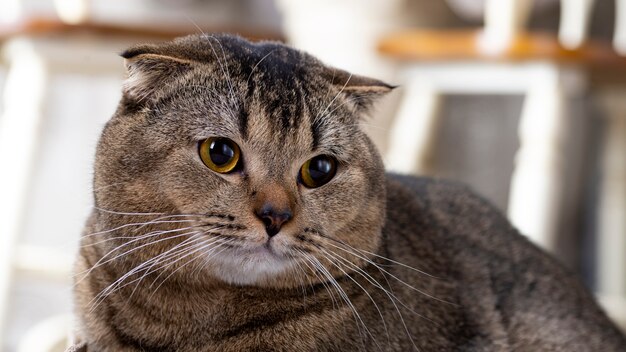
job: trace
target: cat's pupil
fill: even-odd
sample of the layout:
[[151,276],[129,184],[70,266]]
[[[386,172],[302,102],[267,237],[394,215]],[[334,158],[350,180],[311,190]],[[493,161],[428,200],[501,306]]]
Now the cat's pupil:
[[312,159],[309,167],[309,173],[311,178],[316,181],[320,181],[326,178],[332,171],[333,165],[329,160],[324,157],[317,157]]
[[221,166],[226,164],[232,160],[235,155],[235,151],[233,147],[227,141],[222,139],[219,139],[212,142],[209,149],[209,154],[211,159],[216,165]]

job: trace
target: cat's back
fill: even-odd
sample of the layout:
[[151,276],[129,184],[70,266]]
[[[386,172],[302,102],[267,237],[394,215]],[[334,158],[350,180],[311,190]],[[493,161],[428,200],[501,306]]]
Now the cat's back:
[[[459,344],[491,349],[530,351],[538,350],[559,351],[626,351],[626,341],[597,305],[575,276],[517,232],[497,209],[464,186],[449,181],[393,175],[387,175],[387,219],[384,232],[386,250],[390,257],[418,268],[438,278],[429,280],[443,282],[438,285],[453,288],[441,291],[440,299],[458,304],[458,321],[468,333]],[[436,306],[441,304],[431,300],[429,305]],[[416,281],[428,281],[424,278],[414,277]]]

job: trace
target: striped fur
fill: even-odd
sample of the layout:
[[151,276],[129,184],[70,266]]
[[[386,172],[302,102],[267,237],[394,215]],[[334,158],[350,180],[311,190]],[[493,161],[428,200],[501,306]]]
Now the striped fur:
[[[84,232],[76,265],[75,305],[78,324],[76,332],[81,351],[561,351],[626,351],[626,342],[574,276],[519,235],[493,207],[461,186],[442,181],[386,175],[379,154],[358,124],[373,102],[392,88],[387,84],[326,66],[309,55],[274,42],[251,44],[239,37],[195,35],[167,43],[135,46],[123,53],[129,74],[117,112],[103,130],[97,151],[94,178],[95,206]],[[228,137],[242,148],[243,169],[233,174],[218,174],[205,167],[197,154],[198,142],[212,136]],[[311,190],[298,183],[298,170],[305,161],[319,154],[332,155],[338,162],[337,174],[328,184]],[[281,202],[293,209],[293,217],[269,243],[262,223],[253,213],[258,202]]]

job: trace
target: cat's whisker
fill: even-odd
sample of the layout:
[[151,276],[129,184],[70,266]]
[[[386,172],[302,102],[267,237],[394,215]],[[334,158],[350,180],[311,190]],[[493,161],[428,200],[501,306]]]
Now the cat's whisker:
[[[131,231],[139,231],[142,227],[153,224],[163,224],[176,223],[193,222],[198,220],[187,220],[165,221],[155,221],[156,219],[146,222],[132,223],[121,225],[111,229],[94,232],[82,235],[80,239],[84,239],[102,235],[123,229],[128,227],[139,226]],[[114,240],[125,239],[135,239],[139,236],[117,236],[115,237],[111,237],[92,243],[79,245],[80,248],[85,248],[94,246]],[[60,248],[70,246],[74,247],[76,245],[76,241],[70,241],[59,245]],[[174,215],[171,215],[158,218],[159,219],[164,219],[172,217],[189,216],[182,214],[178,214]],[[155,234],[154,231],[140,236],[143,238],[149,237]],[[186,230],[193,227],[187,227]]]
[[[159,262],[164,262],[160,266],[153,269],[153,266],[160,263],[153,263],[150,268],[148,268],[145,274],[141,278],[149,276],[149,275],[158,271],[162,271],[153,281],[151,287],[158,278],[165,272],[164,270],[173,265],[177,262],[191,254],[193,254],[192,252],[199,248],[216,242],[214,238],[209,240],[201,238],[197,238],[201,242],[192,241],[196,243],[188,243],[184,248],[180,248],[176,251],[160,259]],[[133,294],[141,282],[141,279],[133,291]]]
[[327,115],[326,113],[328,110],[339,97],[344,90],[348,85],[348,83],[352,77],[352,74],[350,74],[343,85],[339,91],[322,112],[316,116],[314,120],[322,119],[326,117]]
[[82,238],[87,238],[105,234],[116,231],[126,228],[134,226],[139,226],[131,231],[137,231],[146,226],[154,224],[168,224],[172,223],[193,222],[197,220],[183,220],[161,221],[153,221],[137,223],[132,223],[121,225],[111,229],[100,231],[95,232],[83,235]]
[[[329,286],[330,284],[327,277],[321,274],[314,264],[305,252],[300,251],[303,259],[307,261],[314,267],[312,268],[305,262],[307,266],[312,272],[323,286],[328,293],[331,299],[333,309],[339,309],[341,306],[335,297],[335,292],[339,295],[337,289],[333,286]],[[363,343],[363,334],[357,319],[351,309],[351,312],[356,322],[358,331]],[[342,324],[343,330],[346,335],[348,334],[346,324]],[[345,306],[349,307],[345,302],[345,300],[340,296],[341,301],[343,301]]]
[[[102,259],[106,258],[113,253],[127,246],[132,244],[149,238],[158,236],[166,234],[189,230],[194,228],[197,226],[189,226],[187,227],[179,228],[168,230],[159,230],[153,231],[137,236],[120,236],[121,240],[122,239],[130,238],[131,240],[123,242],[122,244],[112,249],[103,256]],[[110,240],[115,238],[114,237],[110,237],[109,239],[102,240],[95,244],[108,242],[106,241]],[[84,245],[85,248],[90,245]]]
[[[142,270],[147,266],[153,263],[168,259],[173,256],[174,257],[185,252],[188,248],[187,247],[193,246],[193,242],[203,239],[200,237],[193,239],[196,235],[201,235],[201,233],[195,233],[193,236],[172,248],[175,252],[170,254],[166,253],[162,253],[144,262],[130,270],[105,288],[95,297],[100,301],[104,299],[109,295],[118,290],[142,279],[143,275],[139,278],[133,280],[123,285],[121,285],[123,281]],[[145,274],[149,275],[151,272]],[[94,307],[97,307],[97,303]],[[190,239],[194,240],[189,241]]]
[[[398,277],[387,270],[379,266],[370,259],[358,254],[351,250],[346,249],[339,246],[334,245],[328,241],[328,244],[334,247],[361,259],[376,267],[410,289],[419,293],[425,296],[444,303],[449,304],[456,307],[459,307],[459,305],[455,303],[444,300],[433,295],[429,293],[414,287]],[[354,247],[348,246],[352,249]]]
[[[168,237],[154,241],[135,247],[116,256],[105,261],[102,261],[114,252],[128,245],[143,239],[150,237],[162,235],[168,233],[179,231],[184,231],[188,229],[192,229],[193,227],[188,228],[180,229],[161,232],[158,232],[150,236],[143,238],[136,238],[135,240],[129,241],[113,249],[103,256],[89,269],[87,271],[83,277],[77,281],[74,285],[76,285],[89,275],[93,270],[101,266],[126,255],[150,245],[153,245],[164,241],[178,238],[189,235],[194,233],[196,231],[189,232]],[[83,273],[78,273],[74,275],[77,276]]]
[[81,245],[81,248],[85,248],[94,246],[111,241],[116,240],[130,240],[125,242],[113,249],[104,256],[107,256],[113,252],[117,251],[126,246],[140,241],[159,236],[165,234],[178,232],[196,228],[198,226],[190,226],[188,227],[180,228],[169,230],[161,230],[153,231],[137,236],[123,236],[109,237],[99,241],[92,243]]
[[298,275],[294,272],[294,276],[298,281],[301,290],[303,295],[303,305],[306,306],[306,300],[307,296],[306,292],[307,288],[306,287],[306,283],[304,282],[305,278],[308,282],[308,283],[312,290],[313,295],[314,293],[312,284],[300,262],[296,261],[294,263],[295,266],[298,270],[299,275]]
[[362,318],[346,293],[333,276],[323,264],[316,258],[312,256],[309,256],[322,275],[326,277],[329,283],[335,288],[342,299],[347,305],[351,309],[356,321],[356,325],[362,338],[364,338],[363,334],[360,328],[361,325],[369,335],[373,337]]
[[[352,124],[346,124],[339,126],[332,126],[336,134],[340,131],[345,131],[350,134],[353,133],[350,129],[354,127],[368,126],[379,130],[388,132],[390,129],[386,128],[372,124],[368,124],[361,119],[358,123]],[[362,100],[368,100],[365,98],[352,97],[348,98],[345,98],[342,103],[337,105],[336,107],[322,115],[318,117],[320,120],[325,121],[327,117],[331,116],[334,112],[347,105],[351,103],[358,102]]]
[[432,320],[416,312],[399,299],[391,290],[391,286],[387,280],[385,274],[382,275],[388,284],[389,290],[386,289],[368,273],[364,270],[332,250],[328,250],[334,255],[332,256],[348,264],[342,264],[351,267],[354,271],[366,279],[371,284],[385,293],[396,310],[406,332],[407,336],[417,351],[420,351],[408,330],[404,318],[397,305],[396,301],[402,305],[406,309],[417,316],[430,322],[437,326],[440,326]]
[[190,249],[195,246],[204,244],[208,240],[202,237],[205,233],[199,232],[189,238],[180,243],[176,245],[172,248],[148,260],[141,265],[143,268],[144,264],[150,264],[150,267],[145,270],[147,275],[160,270],[165,267],[168,263],[163,263],[161,267],[154,268],[154,266],[164,261],[174,258],[184,253]]
[[[324,110],[320,107],[318,110],[316,115],[312,122],[312,123],[316,122],[321,115],[322,115],[322,110]],[[324,97],[323,100],[327,100],[332,90],[329,86],[329,88]],[[336,72],[334,69],[332,72],[332,77],[331,82],[335,82]]]
[[264,60],[277,50],[278,49],[274,49],[270,51],[259,60],[254,66],[250,72],[246,81],[246,85],[248,85],[251,77],[253,73],[263,60]]
[[159,259],[155,261],[147,268],[130,295],[131,299],[137,289],[140,285],[144,278],[151,274],[153,267],[159,263],[164,260],[168,260],[170,257],[178,255],[183,247],[187,247],[187,246],[200,240],[202,240],[202,236],[206,234],[206,232],[202,232],[194,235],[156,257],[159,257]]
[[233,220],[235,218],[227,214],[223,214],[214,212],[202,213],[188,213],[154,212],[131,212],[117,211],[100,207],[94,206],[92,208],[98,211],[110,214],[124,216],[156,216],[175,217],[195,216],[200,217],[204,216],[209,217],[221,217],[229,220]]
[[[220,253],[221,251],[217,253],[214,253],[216,249],[220,248],[226,243],[228,243],[228,241],[223,242],[219,239],[215,239],[211,242],[194,250],[173,262],[168,264],[168,267],[183,259],[184,258],[194,254],[207,248],[211,249],[209,251],[197,256],[193,257],[182,265],[176,269],[167,276],[162,281],[153,291],[148,298],[149,299],[153,296],[164,283],[173,275],[187,265],[192,262],[200,258],[206,258],[207,260],[212,256]],[[152,288],[154,284],[158,281],[158,279],[165,271],[163,270],[152,283],[149,288]],[[215,247],[209,248],[216,242],[219,242]]]
[[[155,261],[163,259],[163,257],[166,255],[162,253],[161,254],[149,259],[130,270],[103,289],[98,295],[94,296],[90,304],[94,309],[95,307],[93,303],[94,299],[97,302],[102,296],[107,296],[117,289],[122,287],[115,287],[121,285],[121,283],[129,277],[141,271],[145,266],[149,265]],[[176,246],[176,247],[180,248],[185,246],[186,244],[182,243]],[[127,284],[131,284],[138,280],[136,279]],[[123,287],[127,285],[121,286]]]
[[[233,226],[229,224],[209,223],[203,223],[205,224],[196,225],[182,228],[178,228],[170,230],[166,230],[154,231],[148,233],[140,236],[124,236],[112,237],[93,243],[87,244],[80,247],[87,247],[92,246],[116,239],[132,239],[132,241],[129,241],[122,245],[112,250],[104,256],[105,257],[111,253],[119,249],[124,246],[147,238],[169,233],[187,230],[189,229],[196,228],[202,229],[207,231],[207,233],[214,233],[211,231],[222,229],[222,228],[231,226]],[[174,221],[171,223],[188,222],[186,221]],[[92,234],[92,235],[104,233],[102,232]],[[189,220],[195,222],[197,220]],[[166,221],[162,223],[170,223]],[[138,230],[137,228],[132,231]],[[148,223],[144,224],[148,226]],[[134,225],[139,225],[137,224],[131,224]],[[212,226],[208,228],[207,226]]]
[[[223,47],[221,43],[218,39],[213,36],[209,35],[204,35],[205,38],[209,39],[207,42],[211,48],[228,84],[230,92],[231,102],[236,107],[237,102],[232,82],[232,78],[229,71],[227,63],[226,55]],[[214,47],[209,40],[214,39],[220,46],[223,56],[224,62],[222,63]]]
[[[331,301],[333,311],[341,307],[340,306],[336,299],[332,289],[327,283],[327,279],[320,275],[312,262],[310,258],[307,258],[307,254],[300,250],[295,250],[301,255],[300,259],[304,260],[303,264],[307,266],[311,273],[313,273],[319,282],[324,288],[328,295]],[[310,280],[308,280],[312,290],[312,294],[315,295],[315,289],[312,284]],[[346,335],[348,334],[345,324],[341,324]]]
[[232,245],[232,241],[228,241],[229,239],[220,238],[219,236],[216,236],[216,238],[223,240],[222,245],[224,246],[223,250],[222,250],[217,253],[213,253],[211,252],[215,252],[210,250],[208,255],[205,254],[203,257],[205,259],[200,266],[198,270],[204,270],[209,263],[210,263],[210,259],[215,255],[221,253],[225,248],[226,250],[231,243]]
[[[368,297],[373,304],[379,315],[383,323],[384,328],[387,333],[387,337],[390,338],[387,330],[386,323],[378,305],[373,298],[366,289],[353,278],[334,261],[332,257],[328,256],[322,248],[322,252],[321,253],[330,264],[343,273],[344,277],[348,278],[358,286]],[[380,351],[383,351],[380,345],[374,336],[359,315],[359,318],[365,329],[371,337],[373,342],[374,342]],[[356,308],[352,305],[357,313]]]
[[305,262],[303,262],[307,267],[315,276],[319,281],[328,293],[331,300],[333,309],[338,309],[339,305],[335,298],[335,296],[331,289],[328,285],[325,278],[320,275],[312,262],[306,253],[298,250],[301,256],[301,258],[305,260]]
[[[195,238],[193,237],[205,235],[208,232],[204,232],[196,232],[194,235],[165,252],[145,262],[134,268],[113,283],[106,289],[98,295],[101,296],[106,296],[119,289],[135,282],[140,281],[146,276],[157,270],[151,270],[158,262],[172,258],[183,253],[190,248],[182,248],[180,247],[191,245],[198,240],[203,238]],[[152,264],[145,274],[141,277],[134,280],[120,287],[113,287],[117,284],[118,286],[127,278],[140,271],[143,267]],[[156,269],[158,270],[164,267],[163,266]],[[173,251],[175,253],[169,253]],[[216,242],[214,241],[210,243]]]
[[366,254],[371,255],[408,269],[432,278],[440,280],[445,280],[445,279],[428,273],[419,269],[410,266],[375,253],[360,249],[358,249],[339,239],[334,238],[315,230],[309,232],[316,234],[320,237],[334,242],[346,247],[351,250],[355,253],[362,252],[363,254],[360,258],[364,260],[370,260],[364,256]]
[[186,20],[190,22],[199,32],[201,34],[206,36],[207,34],[203,31],[201,27],[199,27],[197,23],[187,14],[185,14],[185,16]]
[[373,285],[377,288],[383,291],[390,299],[392,298],[399,303],[406,309],[417,316],[439,327],[439,325],[434,321],[416,312],[415,310],[408,306],[401,300],[392,292],[390,283],[382,270],[376,266],[374,266],[382,275],[386,282],[389,289],[387,289],[384,287],[367,272],[339,254],[329,249],[328,251],[332,252],[335,256],[353,268],[357,272],[362,275]]
[[[305,253],[302,253],[304,258],[311,264],[312,271],[325,288],[329,294],[332,300],[334,309],[338,309],[341,308],[339,301],[335,299],[335,292],[339,298],[343,302],[345,306],[350,308],[349,305],[333,283],[334,279],[331,274],[329,277],[324,271],[323,265],[320,269],[321,263],[316,260],[314,262],[314,257]],[[358,325],[358,321],[354,315],[354,313],[351,309],[351,311],[357,323],[357,329],[359,330],[359,334],[361,334],[360,326]]]
[[303,252],[301,252],[303,257],[306,261],[305,263],[323,286],[325,287],[329,294],[333,303],[333,308],[340,308],[339,302],[335,298],[335,293],[333,293],[334,287],[330,286],[330,282],[329,282],[327,277],[325,277],[317,266],[315,262],[311,259],[314,257],[310,255]]
[[[372,124],[365,123],[362,118],[358,123],[352,124],[347,124],[339,126],[333,126],[335,133],[339,133],[343,131],[344,133],[349,134],[353,133],[352,129],[355,127],[370,126],[368,127],[372,128],[387,132],[390,129],[379,126]],[[345,106],[352,103],[357,102],[363,99],[355,98],[347,98],[340,104],[339,104],[333,109],[320,117],[320,120],[326,121],[326,118],[332,115],[336,111]]]
[[165,220],[165,218],[168,218],[173,216],[168,216],[161,220],[157,219],[150,221],[140,225],[137,229],[134,229],[134,231],[138,231],[147,226],[157,224],[166,224],[189,223],[198,222],[198,220],[194,219],[173,220]]
[[[194,275],[197,277],[198,274],[199,276],[199,272],[205,269],[208,261],[206,260],[199,265],[198,266],[196,261],[195,265],[196,263],[196,267],[190,275]],[[219,233],[214,232],[211,234],[215,235],[214,239],[219,239],[223,241],[225,240],[225,239],[221,237]],[[229,245],[225,244],[223,245],[227,246]]]
[[[311,267],[309,259],[305,257],[305,253],[299,250],[295,249],[293,250],[298,254],[301,262],[306,268],[303,267],[304,273],[304,275],[308,277],[307,270],[314,275],[316,279],[320,281],[320,284],[325,287],[327,291],[329,294],[329,296],[333,302],[333,310],[335,307],[333,298],[328,290],[324,284],[324,280],[320,280],[320,278],[316,271]],[[310,283],[313,296],[315,293],[315,288],[312,283]]]
[[[342,107],[348,105],[346,104],[357,102],[364,99],[357,97],[348,97],[350,98],[345,98],[341,104],[339,104],[333,109],[323,114],[320,118],[324,119],[330,116],[336,111]],[[343,126],[339,127],[343,129],[351,125],[342,125]]]
[[[382,313],[378,305],[375,300],[367,290],[365,287],[364,287],[349,274],[338,265],[336,256],[323,249],[320,248],[323,254],[329,262],[342,272],[342,273],[359,287],[368,297],[373,304],[379,315],[381,319],[388,341],[390,341],[390,337],[386,322]],[[340,261],[339,264],[343,264]]]
[[424,271],[418,269],[397,261],[391,259],[372,252],[367,251],[362,249],[357,249],[353,247],[350,247],[354,250],[358,250],[360,252],[376,257],[394,264],[419,273],[438,280],[446,280],[446,279],[430,274]]
[[95,206],[94,205],[93,209],[103,212],[111,214],[119,215],[134,216],[150,216],[167,215],[167,213],[159,212],[122,212],[110,210],[103,208]]
[[315,120],[319,119],[323,119],[326,115],[326,113],[330,107],[341,94],[345,89],[348,83],[352,77],[353,76],[351,72],[349,75],[349,76],[344,84],[340,90],[330,102],[326,107],[323,112],[316,117]]
[[[212,239],[199,244],[196,248],[177,259],[173,261],[166,264],[167,265],[158,269],[165,269],[173,265],[187,257],[192,255],[207,248],[209,248],[213,245],[217,243],[218,245],[212,248],[212,250],[221,246],[226,242],[218,238],[212,238]],[[149,288],[151,289],[165,271],[163,270],[153,281]],[[176,272],[182,268],[181,266],[167,276],[163,281],[163,282]],[[197,256],[192,258],[193,261],[203,256]],[[162,282],[157,288],[162,285]],[[186,261],[185,265],[188,263]]]

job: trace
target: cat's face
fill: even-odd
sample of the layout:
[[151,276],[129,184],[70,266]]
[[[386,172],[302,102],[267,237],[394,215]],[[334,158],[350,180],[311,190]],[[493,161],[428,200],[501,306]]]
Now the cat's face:
[[[351,270],[378,247],[384,218],[385,198],[383,167],[379,155],[358,124],[362,114],[373,98],[387,92],[390,87],[378,81],[350,75],[327,67],[308,55],[278,44],[252,44],[238,38],[193,36],[157,46],[139,46],[124,53],[130,73],[118,111],[104,131],[97,152],[95,183],[99,230],[103,231],[132,222],[144,224],[140,231],[131,232],[134,239],[143,236],[144,249],[129,253],[145,261],[158,256],[179,269],[177,275],[206,273],[215,278],[234,284],[270,286],[293,286],[320,279],[316,266],[323,264],[331,275]],[[339,267],[327,264],[336,255],[349,260]]]

